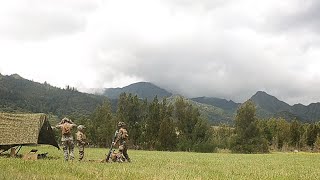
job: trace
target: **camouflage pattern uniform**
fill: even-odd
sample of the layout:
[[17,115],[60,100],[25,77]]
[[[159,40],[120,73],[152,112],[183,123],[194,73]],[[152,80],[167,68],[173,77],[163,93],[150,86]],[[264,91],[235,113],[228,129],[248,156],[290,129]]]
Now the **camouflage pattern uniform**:
[[126,128],[125,129],[126,124],[123,122],[119,122],[118,125],[119,129],[115,132],[114,138],[113,145],[117,144],[118,141],[119,143],[119,155],[118,155],[121,161],[123,155],[127,161],[130,162],[130,160],[129,156],[127,152],[127,146],[126,142],[128,139],[128,134]]
[[77,145],[79,149],[79,161],[81,161],[83,159],[84,155],[84,148],[87,143],[86,139],[86,135],[84,133],[84,128],[86,128],[82,125],[79,125],[78,128],[78,132],[76,134],[77,141]]
[[[61,128],[62,133],[61,140],[62,145],[64,153],[64,158],[67,162],[68,161],[70,157],[70,160],[72,160],[74,159],[74,144],[73,137],[71,131],[73,127],[78,126],[75,124],[70,120],[66,118],[63,118],[61,122],[55,127],[60,128]],[[65,129],[69,129],[70,130],[69,132],[65,132]]]
[[121,153],[120,152],[116,153],[114,149],[111,155],[111,160],[114,162],[124,162],[126,160],[125,156]]

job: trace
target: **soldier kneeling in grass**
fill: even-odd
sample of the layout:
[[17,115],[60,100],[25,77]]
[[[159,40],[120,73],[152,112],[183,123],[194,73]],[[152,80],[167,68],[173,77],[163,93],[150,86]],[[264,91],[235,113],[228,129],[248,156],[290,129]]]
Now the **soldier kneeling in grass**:
[[84,157],[84,148],[87,143],[86,136],[84,133],[85,126],[81,125],[80,125],[77,127],[78,131],[76,134],[77,145],[79,149],[79,161],[81,161]]
[[124,155],[120,152],[115,152],[115,150],[113,150],[113,151],[110,158],[111,158],[112,162],[117,162],[122,163],[120,162],[125,162],[126,159]]

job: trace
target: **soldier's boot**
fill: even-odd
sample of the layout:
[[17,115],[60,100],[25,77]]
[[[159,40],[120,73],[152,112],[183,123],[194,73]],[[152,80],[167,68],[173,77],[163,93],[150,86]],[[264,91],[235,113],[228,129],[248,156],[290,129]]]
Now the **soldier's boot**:
[[126,162],[131,162],[130,158],[127,153],[123,153],[124,158],[128,161]]

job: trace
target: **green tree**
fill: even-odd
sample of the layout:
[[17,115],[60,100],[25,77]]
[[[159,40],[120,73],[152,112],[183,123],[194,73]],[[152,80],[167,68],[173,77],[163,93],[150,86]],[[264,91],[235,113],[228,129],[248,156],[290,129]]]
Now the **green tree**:
[[140,144],[140,140],[142,135],[142,128],[143,116],[144,114],[142,108],[143,103],[141,102],[137,96],[138,95],[132,96],[132,94],[127,95],[126,93],[122,93],[121,95],[120,93],[118,104],[116,116],[117,121],[122,121],[126,123],[130,137],[129,143],[134,146],[138,146]]
[[178,149],[184,151],[192,151],[193,142],[192,141],[192,132],[198,120],[200,114],[199,114],[198,110],[192,107],[192,105],[187,102],[182,98],[184,97],[178,97],[176,101],[175,102],[175,111],[174,116],[177,122],[177,130],[179,142],[178,143]]
[[114,134],[114,130],[116,126],[116,123],[114,118],[113,117],[110,104],[109,101],[105,101],[102,105],[97,107],[91,118],[91,123],[89,119],[87,125],[87,133],[89,138],[92,142],[94,144],[100,147],[105,147],[110,145]]
[[318,135],[314,144],[314,151],[319,152],[320,152],[320,136]]
[[313,148],[318,135],[318,131],[319,131],[317,126],[314,124],[308,124],[307,126],[306,135],[307,133],[306,142],[307,140],[306,144],[310,147]]
[[300,140],[303,134],[302,131],[302,126],[300,122],[296,120],[295,119],[292,123],[291,121],[290,128],[290,135],[289,133],[290,139],[290,144],[296,148],[296,149],[300,149]]
[[155,149],[158,141],[159,130],[161,121],[160,116],[160,106],[157,97],[155,97],[148,107],[148,115],[146,123],[146,143],[149,149]]
[[222,125],[212,127],[213,140],[212,140],[214,144],[216,144],[217,147],[221,149],[230,149],[231,147],[230,145],[232,137],[234,134],[234,128],[231,127],[225,124],[220,124]]
[[212,132],[209,125],[206,120],[203,120],[200,116],[199,109],[195,108],[189,103],[181,97],[178,97],[175,103],[175,109],[174,118],[176,119],[177,123],[178,142],[177,146],[178,150],[187,151],[211,152],[215,149],[212,138]]
[[197,152],[212,152],[214,151],[216,146],[215,145],[213,142],[213,132],[209,124],[208,125],[208,121],[201,118],[199,118],[192,132],[192,138],[193,146],[193,150]]
[[290,123],[288,123],[285,119],[281,118],[272,118],[268,120],[259,120],[259,127],[262,128],[262,132],[264,136],[268,141],[268,144],[272,146],[270,147],[274,150],[278,150],[283,148],[284,146],[285,145],[289,143],[289,137],[288,135],[290,131]]
[[241,105],[237,111],[237,113],[235,123],[235,132],[236,134],[234,138],[233,143],[231,148],[233,152],[248,153],[263,153],[268,152],[268,146],[267,141],[262,135],[261,131],[258,126],[258,123],[256,117],[256,109],[255,105],[252,101],[248,101]]
[[165,98],[162,101],[161,105],[160,103],[160,115],[161,123],[160,125],[158,138],[159,146],[156,148],[159,150],[167,150],[172,151],[176,149],[177,140],[177,136],[175,130],[175,123],[174,125],[172,114],[173,116],[173,109],[174,109],[173,105],[167,105],[167,101]]

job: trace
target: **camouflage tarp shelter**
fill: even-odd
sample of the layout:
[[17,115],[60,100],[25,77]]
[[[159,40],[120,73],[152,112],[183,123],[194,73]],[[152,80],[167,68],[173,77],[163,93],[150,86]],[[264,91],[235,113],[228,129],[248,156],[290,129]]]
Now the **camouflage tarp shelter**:
[[55,139],[54,133],[51,127],[46,115],[41,113],[37,114],[20,114],[0,113],[0,149],[7,150],[14,146],[25,145],[46,144],[54,146],[59,149],[58,143]]

